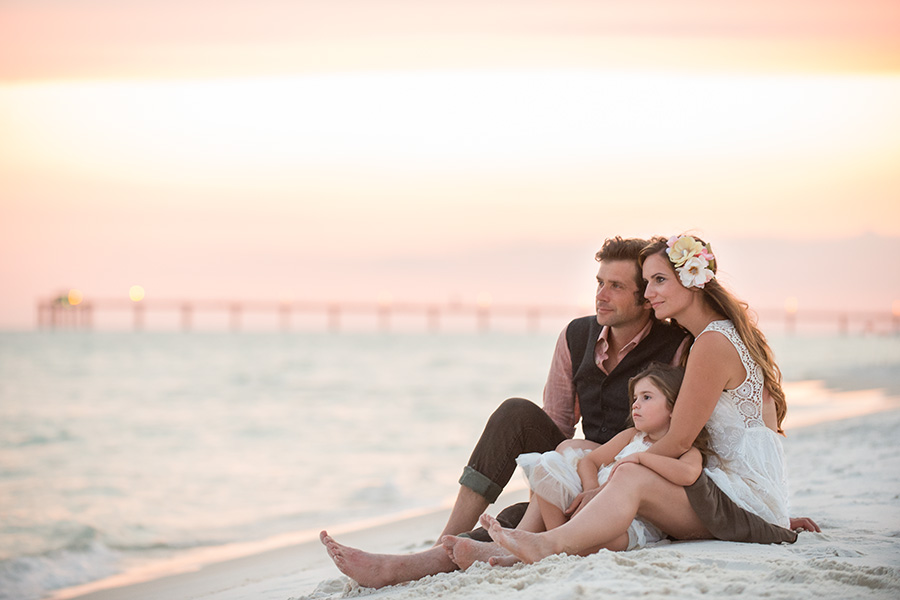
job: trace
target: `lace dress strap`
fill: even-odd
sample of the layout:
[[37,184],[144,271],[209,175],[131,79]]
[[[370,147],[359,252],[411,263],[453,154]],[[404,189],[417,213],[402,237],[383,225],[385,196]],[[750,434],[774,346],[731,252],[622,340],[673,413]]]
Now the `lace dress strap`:
[[733,401],[744,422],[745,427],[765,426],[762,416],[763,394],[765,383],[763,372],[760,366],[755,362],[730,319],[711,322],[699,335],[702,335],[708,331],[716,331],[722,334],[730,341],[737,351],[746,372],[746,378],[738,387],[727,391],[733,397]]

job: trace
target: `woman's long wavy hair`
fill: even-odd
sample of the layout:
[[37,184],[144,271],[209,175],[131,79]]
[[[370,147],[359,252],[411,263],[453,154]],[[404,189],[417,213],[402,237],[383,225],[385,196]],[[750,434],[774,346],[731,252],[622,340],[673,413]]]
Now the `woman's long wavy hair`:
[[[721,285],[715,277],[700,290],[705,299],[714,310],[731,320],[753,359],[763,370],[766,391],[775,402],[778,433],[784,434],[781,425],[787,411],[786,398],[781,384],[783,375],[774,360],[774,355],[764,335],[756,325],[755,315],[750,312],[748,304],[738,299]],[[668,259],[667,239],[662,237],[653,237],[640,253],[639,262],[642,268],[646,258],[655,254],[662,254],[675,275],[674,267]],[[687,362],[687,351],[682,358],[682,363]],[[700,243],[707,245],[704,241],[694,236]]]

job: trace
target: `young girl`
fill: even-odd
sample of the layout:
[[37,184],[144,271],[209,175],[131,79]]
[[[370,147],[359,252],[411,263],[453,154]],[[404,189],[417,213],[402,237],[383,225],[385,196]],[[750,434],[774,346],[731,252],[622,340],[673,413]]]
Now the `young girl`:
[[[576,496],[583,491],[603,486],[618,464],[632,462],[646,466],[674,484],[684,486],[692,484],[700,475],[704,462],[706,434],[705,429],[690,450],[677,459],[645,453],[648,448],[668,431],[671,415],[684,373],[682,368],[654,363],[629,381],[629,395],[632,399],[632,426],[592,451],[567,447],[563,444],[558,451],[522,454],[516,460],[523,469],[539,506],[544,528],[550,530],[568,521],[565,512]],[[605,547],[614,550],[629,550],[642,547],[662,539],[666,536],[652,524],[638,518],[629,525],[627,533]]]

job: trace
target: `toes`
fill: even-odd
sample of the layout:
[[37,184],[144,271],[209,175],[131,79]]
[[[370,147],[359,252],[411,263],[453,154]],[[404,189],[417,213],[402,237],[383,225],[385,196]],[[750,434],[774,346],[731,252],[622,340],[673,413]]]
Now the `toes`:
[[488,514],[482,514],[480,518],[480,522],[482,526],[486,529],[490,529],[494,524],[498,524],[497,520],[492,516]]

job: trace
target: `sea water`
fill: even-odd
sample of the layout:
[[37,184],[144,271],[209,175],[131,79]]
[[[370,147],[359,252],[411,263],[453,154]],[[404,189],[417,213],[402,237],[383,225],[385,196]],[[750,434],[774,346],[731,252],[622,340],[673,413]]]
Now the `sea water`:
[[[81,584],[198,548],[270,538],[284,533],[335,526],[369,517],[440,505],[455,496],[458,476],[489,414],[506,397],[521,396],[539,401],[557,335],[546,333],[341,333],[117,333],[57,331],[0,334],[0,598],[38,599],[55,589]],[[778,337],[771,340],[787,381],[818,379],[835,388],[860,389],[879,387],[900,395],[900,338],[893,336]]]

